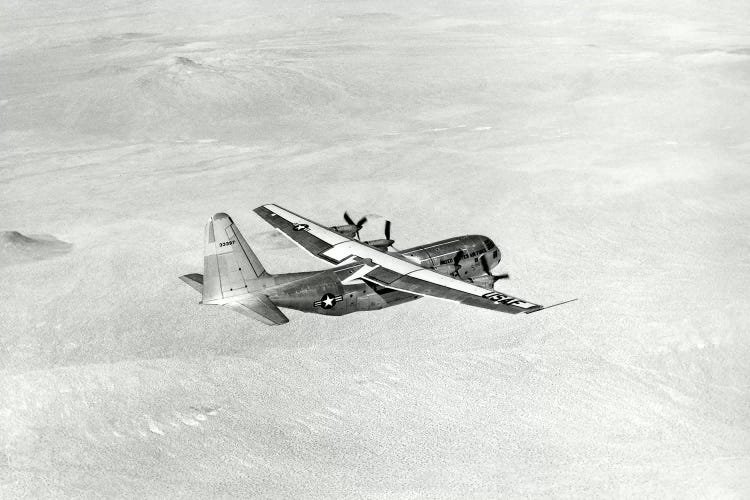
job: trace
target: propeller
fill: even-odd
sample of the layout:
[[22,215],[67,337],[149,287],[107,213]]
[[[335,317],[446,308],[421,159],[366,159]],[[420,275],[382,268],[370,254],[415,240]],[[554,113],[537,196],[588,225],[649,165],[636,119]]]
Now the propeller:
[[358,240],[360,239],[359,232],[367,221],[367,217],[363,216],[359,221],[355,223],[353,219],[349,215],[345,210],[344,215],[345,220],[349,225],[357,227],[355,233]]
[[506,273],[496,275],[492,274],[487,258],[487,254],[485,253],[480,260],[481,260],[482,267],[485,273],[495,279],[495,281],[502,279],[508,279],[510,274]]
[[461,266],[460,265],[460,261],[463,259],[464,255],[464,250],[460,248],[454,257],[454,265],[457,267]]
[[388,248],[392,248],[396,251],[399,251],[393,246],[394,240],[391,239],[391,222],[388,220],[385,221],[384,233],[385,239],[380,239],[363,242],[366,244],[377,248],[387,252]]
[[385,223],[384,232],[385,238],[389,243],[388,247],[393,248],[396,252],[400,251],[394,247],[393,246],[394,241],[391,237],[391,221],[386,219]]

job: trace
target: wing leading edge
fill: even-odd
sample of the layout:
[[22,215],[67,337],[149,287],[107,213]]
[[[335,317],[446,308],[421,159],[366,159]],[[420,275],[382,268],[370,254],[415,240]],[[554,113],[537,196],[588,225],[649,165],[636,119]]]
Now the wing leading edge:
[[429,296],[487,309],[513,314],[535,312],[545,307],[509,295],[485,289],[472,284],[443,275],[417,265],[393,254],[383,252],[330,230],[319,224],[276,205],[267,204],[253,210],[267,222],[311,254],[334,265],[339,265],[356,262],[363,262],[368,272],[357,272],[360,278],[373,284],[418,295]]

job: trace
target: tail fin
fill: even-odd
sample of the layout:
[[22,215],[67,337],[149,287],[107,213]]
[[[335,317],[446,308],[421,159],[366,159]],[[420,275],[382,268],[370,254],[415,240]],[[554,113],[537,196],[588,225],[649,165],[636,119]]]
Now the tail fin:
[[253,281],[259,278],[270,276],[266,271],[241,234],[229,215],[222,213],[217,213],[208,221],[205,231],[204,264],[204,271],[202,292],[203,296],[203,303],[209,303],[245,294],[255,289]]

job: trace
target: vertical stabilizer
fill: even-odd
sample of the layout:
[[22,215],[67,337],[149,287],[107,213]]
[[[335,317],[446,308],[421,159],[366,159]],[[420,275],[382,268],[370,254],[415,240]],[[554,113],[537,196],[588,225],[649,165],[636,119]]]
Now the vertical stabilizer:
[[262,265],[245,240],[229,215],[222,213],[217,213],[208,221],[205,232],[203,292],[203,303],[209,303],[245,294],[256,289],[254,281],[262,277],[269,276]]

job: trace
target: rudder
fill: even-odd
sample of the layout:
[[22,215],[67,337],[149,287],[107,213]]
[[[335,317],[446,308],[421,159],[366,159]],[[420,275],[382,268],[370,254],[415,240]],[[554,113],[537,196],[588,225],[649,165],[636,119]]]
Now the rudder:
[[216,213],[207,223],[205,231],[203,290],[203,303],[207,304],[242,295],[254,290],[253,281],[269,275],[264,268],[245,240],[230,216],[225,213]]

